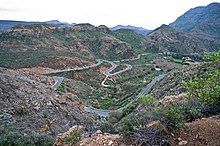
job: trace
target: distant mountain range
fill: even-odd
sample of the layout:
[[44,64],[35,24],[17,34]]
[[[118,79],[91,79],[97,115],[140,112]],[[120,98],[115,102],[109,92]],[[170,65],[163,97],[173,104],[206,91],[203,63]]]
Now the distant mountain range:
[[12,27],[19,25],[26,25],[41,24],[48,24],[59,27],[69,27],[75,24],[71,24],[64,22],[59,22],[58,20],[54,20],[43,22],[33,22],[21,21],[5,20],[0,20],[0,31],[7,31],[12,29]]
[[129,29],[134,31],[140,34],[145,36],[151,32],[153,30],[149,30],[141,27],[137,27],[129,25],[126,26],[122,25],[117,25],[117,26],[110,28],[110,30],[115,31],[115,30],[124,29]]

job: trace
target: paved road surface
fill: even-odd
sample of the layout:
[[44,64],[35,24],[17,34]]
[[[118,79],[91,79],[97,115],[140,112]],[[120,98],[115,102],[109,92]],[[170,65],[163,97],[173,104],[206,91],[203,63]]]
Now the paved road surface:
[[72,71],[76,71],[88,69],[96,67],[103,63],[103,61],[98,59],[97,58],[97,63],[89,66],[81,67],[77,67],[70,69],[60,70],[56,70],[48,72],[43,73],[43,75],[55,73],[58,73]]

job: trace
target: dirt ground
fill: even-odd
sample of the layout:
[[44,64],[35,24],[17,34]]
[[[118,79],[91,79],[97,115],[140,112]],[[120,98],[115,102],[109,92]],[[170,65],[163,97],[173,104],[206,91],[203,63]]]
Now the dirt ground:
[[188,123],[186,123],[187,127],[185,130],[181,130],[181,131],[178,136],[168,138],[172,146],[182,145],[189,146],[220,146],[220,116],[215,116],[213,117],[208,118],[204,118]]

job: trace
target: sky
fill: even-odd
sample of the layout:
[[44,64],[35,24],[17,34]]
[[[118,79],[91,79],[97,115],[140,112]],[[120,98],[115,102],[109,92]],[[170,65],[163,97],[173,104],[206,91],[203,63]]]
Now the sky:
[[168,24],[174,21],[181,15],[190,9],[199,6],[205,6],[213,2],[220,2],[220,0],[158,0],[0,0],[0,20],[10,20],[33,21],[39,21],[58,20],[62,22],[75,23],[90,23],[96,26],[103,24],[109,26],[107,27],[112,27],[119,24],[124,25],[132,25],[142,27],[149,29],[154,29],[158,27],[163,24]]

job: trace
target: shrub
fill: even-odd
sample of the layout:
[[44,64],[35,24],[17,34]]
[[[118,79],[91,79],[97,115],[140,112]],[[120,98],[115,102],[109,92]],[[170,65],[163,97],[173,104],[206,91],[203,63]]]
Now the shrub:
[[55,141],[55,139],[51,136],[42,134],[38,135],[39,134],[33,135],[29,135],[25,136],[21,133],[17,131],[13,131],[6,129],[0,127],[0,146],[52,146]]
[[65,137],[64,140],[65,142],[69,142],[73,144],[75,144],[81,140],[81,135],[80,131],[76,130],[75,130],[73,131],[72,131],[69,137]]
[[172,105],[168,107],[162,111],[161,111],[163,123],[165,123],[166,126],[170,132],[175,132],[181,127],[183,127],[184,123],[184,117],[181,112],[180,108],[177,106]]
[[60,86],[57,87],[59,88],[55,89],[59,92],[64,92],[65,94],[66,90],[66,85],[63,83],[61,83]]
[[121,117],[123,117],[127,115],[133,111],[138,105],[138,102],[135,101],[131,103],[126,106],[122,111],[122,113]]
[[135,131],[139,129],[141,126],[139,123],[138,119],[134,119],[127,117],[128,118],[124,118],[120,124],[119,129],[119,133],[123,135],[124,136],[128,136],[132,135]]
[[220,66],[219,68],[220,62],[220,50],[218,53],[206,55],[206,60],[212,61],[211,62],[207,68],[207,71],[202,75],[201,75],[198,77],[193,78],[189,80],[184,84],[187,91],[190,97],[196,97],[203,103],[207,105],[219,105],[220,103]]
[[147,96],[141,96],[143,97],[139,98],[139,103],[144,104],[142,105],[148,106],[153,105],[154,101],[155,103],[155,98],[154,97],[150,95],[145,95]]
[[112,124],[109,122],[105,122],[103,123],[99,126],[100,127],[96,129],[100,129],[103,133],[108,133],[115,134],[116,132],[114,127],[113,124]]
[[121,118],[121,113],[116,111],[112,112],[109,114],[109,122],[113,124],[117,123]]

